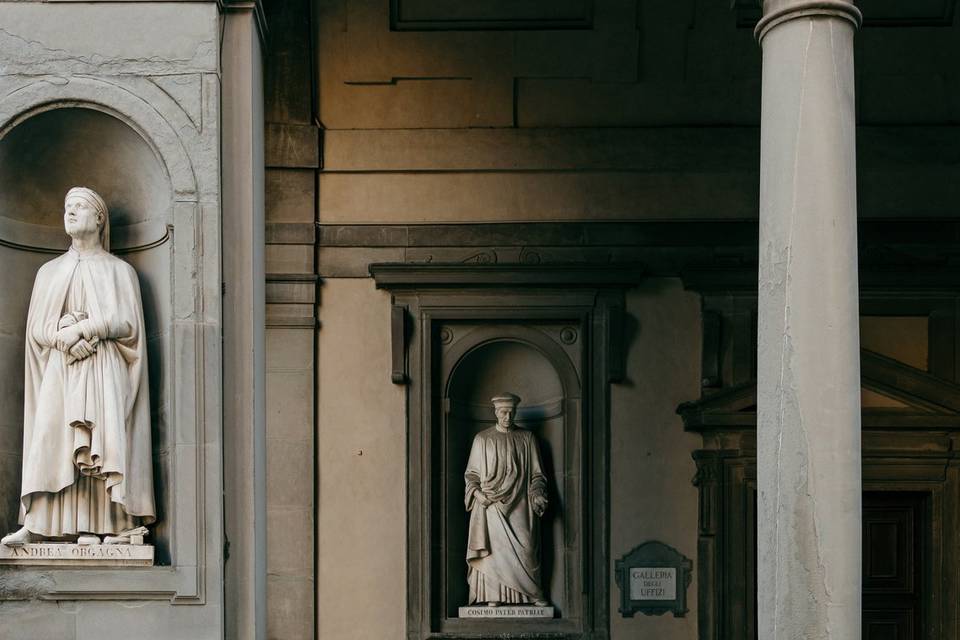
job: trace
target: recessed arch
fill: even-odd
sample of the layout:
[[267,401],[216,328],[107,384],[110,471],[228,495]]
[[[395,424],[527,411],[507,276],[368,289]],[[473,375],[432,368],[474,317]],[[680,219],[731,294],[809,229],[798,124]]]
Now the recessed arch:
[[539,330],[527,327],[518,326],[513,329],[509,338],[504,338],[499,332],[497,327],[480,328],[476,330],[452,347],[448,356],[455,364],[451,367],[451,372],[444,384],[444,396],[449,398],[451,382],[457,378],[457,372],[470,353],[484,346],[485,344],[507,340],[526,345],[540,352],[554,368],[563,387],[563,396],[568,399],[576,399],[581,397],[581,382],[574,366],[569,357],[555,341]]
[[91,187],[104,197],[110,210],[113,252],[124,252],[157,244],[164,240],[173,202],[172,185],[161,158],[141,134],[114,115],[81,104],[36,111],[5,130],[0,138],[0,244],[48,253],[60,253],[69,244],[62,223],[63,197],[69,188],[80,185]]
[[197,200],[198,187],[194,169],[178,133],[158,109],[125,87],[102,80],[89,78],[45,78],[24,86],[0,99],[0,140],[22,122],[44,111],[69,107],[81,107],[101,111],[120,119],[140,134],[155,151],[168,175],[176,200]]

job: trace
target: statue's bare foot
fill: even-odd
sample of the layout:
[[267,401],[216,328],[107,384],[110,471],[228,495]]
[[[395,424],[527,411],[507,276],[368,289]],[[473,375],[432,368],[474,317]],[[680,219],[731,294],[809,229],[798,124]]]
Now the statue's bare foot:
[[0,539],[0,544],[8,546],[22,546],[34,541],[33,534],[24,526],[17,531],[6,536]]
[[544,607],[548,606],[549,602],[545,600],[535,600],[533,604],[538,607]]
[[108,535],[104,537],[103,544],[107,545],[126,544],[135,544],[142,545],[144,536],[148,534],[147,527],[139,526],[121,532],[115,535]]
[[78,536],[77,543],[79,545],[96,545],[102,543],[99,537],[92,534],[82,534]]

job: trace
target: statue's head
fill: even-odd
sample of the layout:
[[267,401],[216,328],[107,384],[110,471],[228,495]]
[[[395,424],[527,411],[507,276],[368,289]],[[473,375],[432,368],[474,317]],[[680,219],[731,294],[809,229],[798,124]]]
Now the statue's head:
[[107,207],[102,197],[91,189],[84,187],[74,187],[67,192],[64,202],[64,226],[67,234],[73,238],[80,237],[95,236],[104,248],[109,249],[109,215]]
[[498,426],[502,429],[511,429],[514,425],[514,421],[521,398],[511,393],[503,393],[491,399],[494,406],[494,410],[497,420]]

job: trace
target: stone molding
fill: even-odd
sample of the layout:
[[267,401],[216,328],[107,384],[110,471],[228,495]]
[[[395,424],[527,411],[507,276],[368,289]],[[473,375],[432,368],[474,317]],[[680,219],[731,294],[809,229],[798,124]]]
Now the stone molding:
[[785,22],[798,18],[819,16],[836,17],[848,20],[857,30],[862,25],[863,19],[861,12],[853,3],[846,0],[793,0],[776,7],[768,12],[766,8],[768,2],[764,2],[764,15],[757,24],[754,31],[756,39],[761,43],[765,35],[774,27]]
[[[592,222],[353,225],[321,224],[316,226],[319,277],[368,277],[370,263],[403,263],[425,267],[438,264],[521,266],[551,265],[642,266],[642,275],[653,277],[682,277],[687,288],[703,292],[757,293],[757,224],[756,220],[682,222]],[[953,268],[955,250],[952,239],[960,234],[960,224],[945,220],[909,221],[892,220],[869,220],[859,223],[860,286],[871,294],[924,292],[933,294],[960,291],[960,272]],[[314,233],[309,223],[268,223],[268,235],[277,243],[309,244]]]
[[[517,15],[512,15],[502,6],[500,11],[484,16],[479,15],[469,16],[461,15],[464,6],[473,6],[476,11],[475,3],[465,2],[458,3],[454,2],[439,3],[438,7],[432,7],[430,13],[417,15],[412,18],[404,16],[409,8],[410,0],[391,0],[391,25],[394,30],[402,31],[461,30],[538,30],[589,29],[593,26],[594,0],[581,0],[563,3],[561,15],[543,15],[534,17],[523,14],[522,8]],[[555,14],[560,7],[555,7]]]
[[318,328],[317,309],[319,301],[319,287],[321,282],[319,277],[312,273],[294,274],[267,273],[265,291],[266,313],[266,328],[271,329],[279,328],[290,329],[304,328],[313,329]]
[[219,8],[222,13],[227,13],[248,11],[252,11],[254,14],[258,35],[262,44],[266,45],[269,41],[269,33],[268,24],[263,6],[262,0],[216,0]]
[[[165,92],[154,95],[143,86],[135,88],[117,81],[74,76],[64,82],[62,78],[36,77],[0,98],[0,138],[22,122],[40,113],[63,107],[81,107],[97,110],[117,118],[141,134],[161,158],[167,169],[177,200],[196,200],[198,188],[196,176],[188,154],[180,137],[184,130],[178,112],[189,122],[189,117],[181,105],[175,103]],[[174,109],[161,110],[160,105],[165,103]],[[195,126],[190,122],[189,129],[196,132]]]

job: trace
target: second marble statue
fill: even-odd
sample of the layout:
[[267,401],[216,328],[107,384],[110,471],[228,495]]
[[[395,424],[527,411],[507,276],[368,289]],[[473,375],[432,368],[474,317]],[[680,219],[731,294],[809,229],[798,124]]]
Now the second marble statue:
[[533,604],[542,608],[549,604],[542,589],[539,522],[548,505],[547,485],[535,435],[531,431],[517,427],[514,421],[521,398],[509,392],[492,398],[497,424],[477,434],[474,438],[465,474],[465,505],[470,514],[466,560],[468,565],[469,603],[504,604]]

